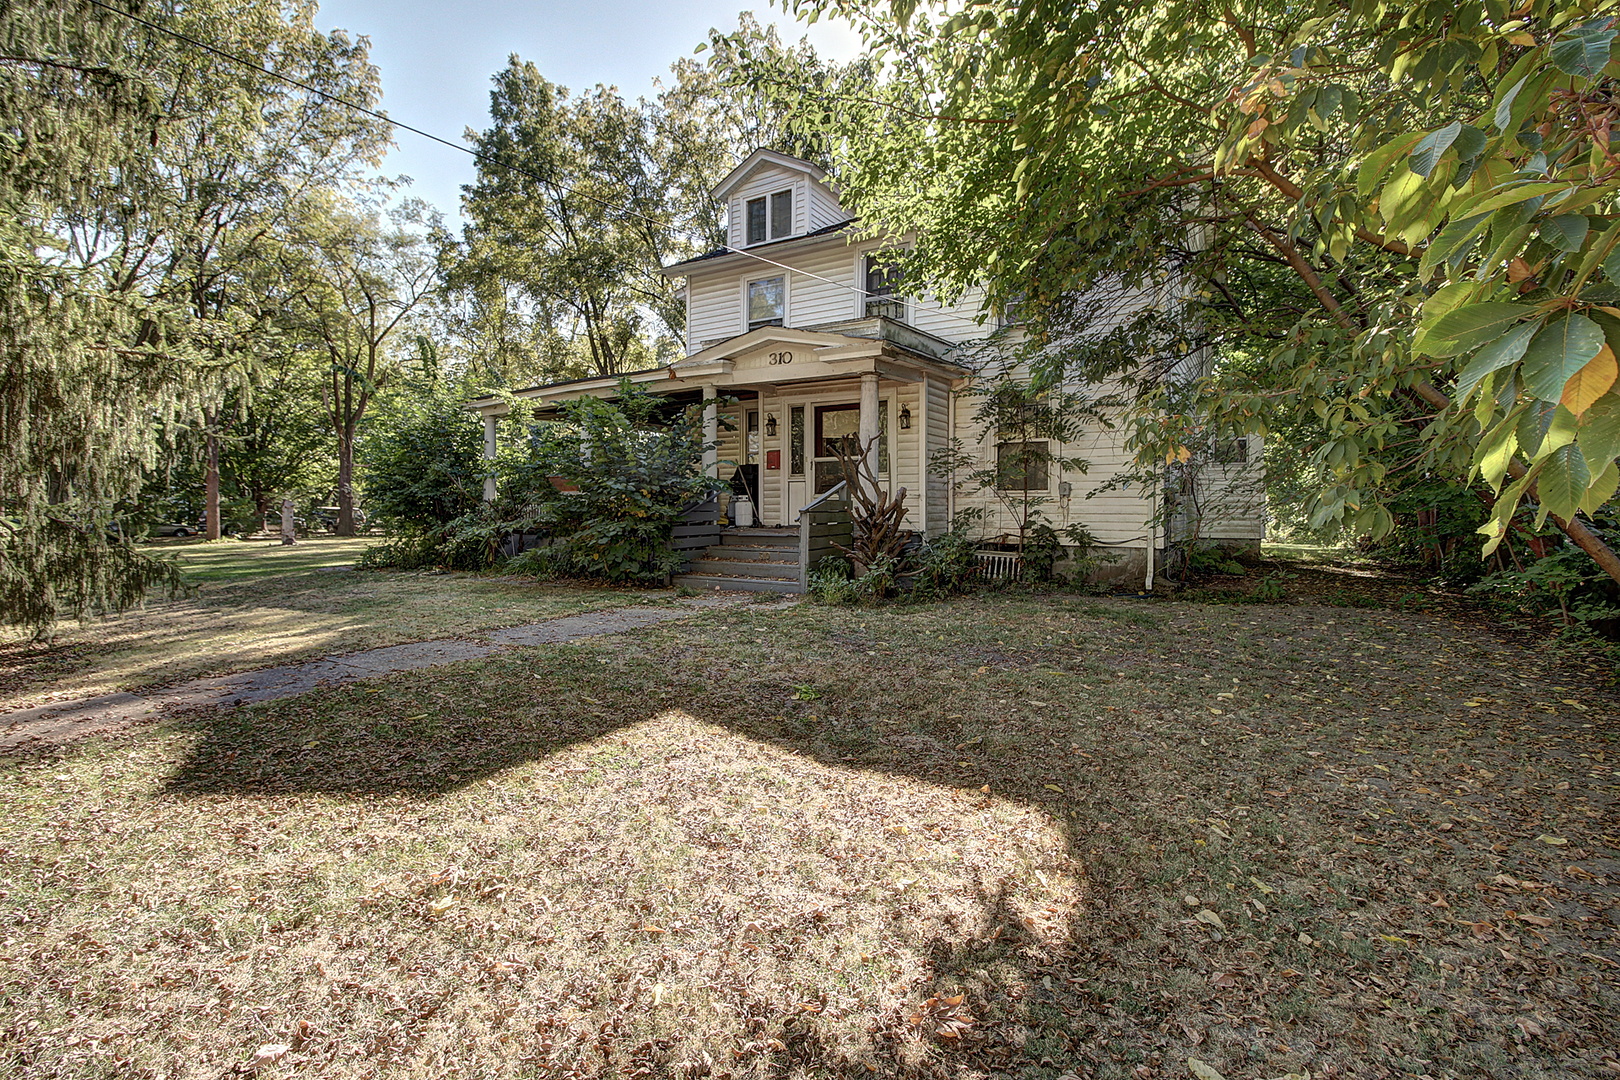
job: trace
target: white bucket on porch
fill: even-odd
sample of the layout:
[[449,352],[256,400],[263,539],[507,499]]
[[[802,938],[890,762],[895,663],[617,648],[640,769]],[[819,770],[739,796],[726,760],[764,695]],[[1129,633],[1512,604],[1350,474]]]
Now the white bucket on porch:
[[736,527],[742,528],[751,527],[754,522],[752,503],[750,498],[746,496],[738,496],[733,499],[731,504],[733,509]]

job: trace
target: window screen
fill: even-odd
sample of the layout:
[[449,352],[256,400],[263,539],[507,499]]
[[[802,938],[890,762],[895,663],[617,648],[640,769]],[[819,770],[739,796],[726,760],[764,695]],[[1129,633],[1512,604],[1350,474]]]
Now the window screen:
[[785,315],[785,292],[784,277],[779,276],[748,282],[748,330],[770,325],[782,326]]
[[997,448],[997,487],[1002,490],[1048,491],[1048,443],[1042,442],[1013,442],[1000,444]]
[[793,218],[793,194],[791,190],[774,193],[771,197],[771,217],[770,230],[772,239],[778,239],[791,235]]
[[746,205],[746,242],[750,244],[763,243],[767,238],[766,200],[762,197],[748,201]]
[[881,253],[873,253],[865,256],[865,316],[870,317],[885,317],[903,321],[905,309],[904,300],[897,295],[900,272],[898,266],[888,257]]

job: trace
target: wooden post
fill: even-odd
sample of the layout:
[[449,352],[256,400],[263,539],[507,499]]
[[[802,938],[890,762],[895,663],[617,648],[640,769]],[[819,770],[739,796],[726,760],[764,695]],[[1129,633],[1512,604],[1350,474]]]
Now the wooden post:
[[719,474],[717,388],[713,385],[704,385],[702,389],[703,409],[703,471],[706,476],[717,479]]
[[878,375],[874,372],[862,373],[859,403],[859,439],[862,446],[867,452],[863,457],[861,483],[874,493],[877,489],[877,473],[871,462],[876,453],[880,439],[880,427]]
[[[498,452],[497,431],[498,417],[493,414],[486,414],[484,418],[485,430],[484,460],[491,463],[495,462]],[[497,487],[495,478],[492,474],[485,477],[483,498],[485,502],[493,504],[497,497]]]

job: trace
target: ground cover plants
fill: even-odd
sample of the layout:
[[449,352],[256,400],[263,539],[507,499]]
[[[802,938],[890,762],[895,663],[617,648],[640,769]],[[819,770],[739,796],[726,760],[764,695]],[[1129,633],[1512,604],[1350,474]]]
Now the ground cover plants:
[[1009,594],[857,610],[750,603],[594,643],[535,649],[229,712],[206,712],[5,762],[0,807],[6,922],[0,930],[0,1059],[17,1076],[284,1075],[1186,1077],[1190,1059],[1228,1076],[1609,1076],[1620,1070],[1616,699],[1596,668],[1557,666],[1462,610],[1220,605]]

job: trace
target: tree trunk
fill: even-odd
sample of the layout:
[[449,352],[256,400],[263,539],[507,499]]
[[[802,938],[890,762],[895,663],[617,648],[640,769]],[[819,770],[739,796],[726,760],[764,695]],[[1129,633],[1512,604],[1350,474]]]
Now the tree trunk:
[[219,464],[219,443],[215,425],[215,417],[205,412],[206,440],[205,526],[205,539],[216,540],[222,535],[220,508]]
[[354,511],[354,496],[352,483],[353,469],[353,435],[339,435],[338,514],[336,533],[341,536],[355,536]]
[[284,546],[296,544],[294,521],[294,504],[292,498],[284,498],[281,505],[281,515],[280,530],[281,542]]

